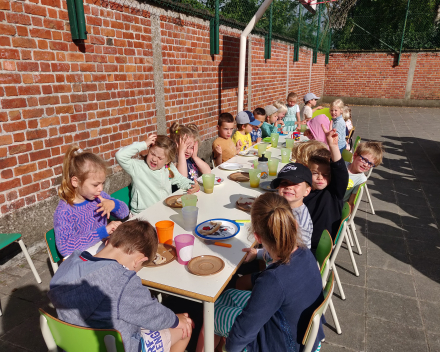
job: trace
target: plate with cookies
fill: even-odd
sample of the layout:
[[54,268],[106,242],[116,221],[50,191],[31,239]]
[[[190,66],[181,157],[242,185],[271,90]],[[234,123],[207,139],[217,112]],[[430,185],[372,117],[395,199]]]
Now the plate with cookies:
[[173,245],[159,243],[158,246],[157,251],[155,255],[155,259],[146,264],[143,264],[144,267],[153,267],[162,266],[167,264],[173,261],[177,258],[177,254],[176,249]]
[[221,240],[225,240],[236,236],[240,230],[240,227],[238,223],[232,220],[226,219],[219,218],[207,220],[197,225],[195,229],[195,233],[200,237],[204,239],[214,240],[218,241]]

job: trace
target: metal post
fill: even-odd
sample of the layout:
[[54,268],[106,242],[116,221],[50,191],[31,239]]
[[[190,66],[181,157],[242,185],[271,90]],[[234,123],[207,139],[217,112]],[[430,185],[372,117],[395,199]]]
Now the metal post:
[[78,29],[78,39],[81,39],[86,40],[87,38],[87,34],[85,17],[84,10],[83,0],[75,0],[76,13],[77,17]]
[[67,0],[68,17],[69,17],[70,28],[72,39],[72,40],[76,40],[79,39],[78,33],[78,29],[77,18],[76,13],[74,0]]
[[331,36],[332,32],[331,28],[329,28],[329,32],[328,47],[327,54],[326,52],[325,64],[326,66],[329,62],[329,56],[331,45]]
[[213,55],[219,54],[219,0],[215,0],[215,17],[210,20],[210,54]]
[[272,28],[273,8],[273,3],[271,3],[269,11],[269,28],[268,33],[266,38],[265,47],[265,59],[271,59],[271,50],[272,32]]
[[400,61],[403,44],[405,31],[406,27],[407,20],[409,9],[410,4],[410,0],[408,0],[407,5],[404,24],[402,35],[401,43],[397,60],[397,65],[399,65]]
[[293,61],[299,61],[299,51],[300,45],[301,31],[302,13],[302,6],[300,3],[299,8],[299,15],[298,32],[297,43],[294,48],[294,56]]
[[318,4],[319,8],[318,17],[318,24],[316,38],[316,44],[315,49],[313,52],[313,62],[314,64],[317,63],[317,56],[319,44],[320,27],[321,23],[321,12],[322,4]]

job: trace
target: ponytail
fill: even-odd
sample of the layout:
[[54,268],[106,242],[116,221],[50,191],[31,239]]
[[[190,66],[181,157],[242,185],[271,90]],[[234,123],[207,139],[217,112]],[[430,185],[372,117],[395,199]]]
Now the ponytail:
[[100,171],[106,172],[107,168],[107,164],[102,158],[97,155],[87,151],[84,151],[74,144],[66,151],[63,163],[62,181],[58,191],[58,196],[72,206],[75,198],[76,192],[71,182],[71,178],[75,176],[79,179],[80,185],[86,180],[89,173]]
[[181,125],[177,122],[175,122],[171,125],[170,130],[170,139],[178,145],[180,143],[180,139],[183,137],[188,136],[193,138],[198,141],[199,139],[199,132],[197,127],[195,124]]
[[297,246],[304,246],[298,235],[297,223],[294,217],[291,209],[286,199],[274,193],[265,193],[257,198],[252,206],[251,215],[252,231],[257,234],[266,245],[270,247],[272,251],[276,253],[279,258],[279,262],[286,265],[290,260],[290,255]]

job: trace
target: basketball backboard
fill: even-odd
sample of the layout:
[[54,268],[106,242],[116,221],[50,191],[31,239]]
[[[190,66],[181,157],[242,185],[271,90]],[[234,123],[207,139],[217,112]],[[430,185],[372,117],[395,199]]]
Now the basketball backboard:
[[299,1],[307,10],[313,14],[317,13],[316,12],[316,8],[317,0],[299,0]]

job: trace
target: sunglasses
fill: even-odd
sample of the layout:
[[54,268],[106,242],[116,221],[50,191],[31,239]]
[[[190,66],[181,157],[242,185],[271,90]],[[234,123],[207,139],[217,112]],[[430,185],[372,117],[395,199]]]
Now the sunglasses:
[[376,164],[374,164],[367,159],[360,155],[359,156],[363,162],[367,164],[369,167],[373,167],[374,169],[375,165]]

